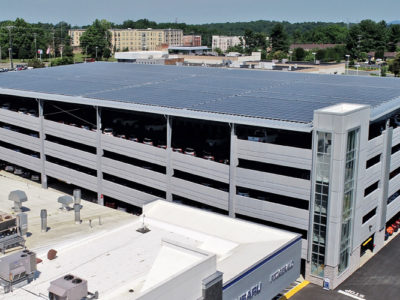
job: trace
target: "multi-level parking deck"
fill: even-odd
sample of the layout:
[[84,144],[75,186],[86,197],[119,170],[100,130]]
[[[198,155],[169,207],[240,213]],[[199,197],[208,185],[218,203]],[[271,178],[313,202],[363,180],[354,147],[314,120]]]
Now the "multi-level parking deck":
[[[277,72],[103,63],[95,63],[4,74],[0,75],[0,160],[41,174],[42,185],[57,179],[96,193],[98,203],[113,206],[131,205],[138,208],[158,198],[196,206],[234,217],[289,230],[301,234],[303,238],[302,258],[311,266],[307,272],[319,280],[325,265],[337,268],[340,250],[326,245],[337,244],[344,218],[344,173],[355,176],[354,201],[349,202],[351,215],[352,251],[359,251],[361,243],[385,229],[385,224],[400,212],[400,120],[397,116],[400,105],[400,87],[395,79],[311,75]],[[352,167],[347,167],[346,139],[351,129],[357,129],[358,142]],[[332,166],[329,174],[319,169],[319,162]],[[320,141],[321,133],[326,134],[324,150]],[[356,119],[360,110],[364,111],[362,118]],[[340,106],[339,103],[349,103],[356,106]]]

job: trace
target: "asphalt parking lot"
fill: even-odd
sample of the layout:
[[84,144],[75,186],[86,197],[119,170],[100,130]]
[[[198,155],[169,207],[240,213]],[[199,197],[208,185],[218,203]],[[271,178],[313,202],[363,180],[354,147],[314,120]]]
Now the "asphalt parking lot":
[[[327,291],[318,286],[311,284],[308,285],[289,299],[296,300],[314,300],[325,299],[329,300],[333,299],[338,300],[362,299],[369,300],[394,299],[400,299],[400,237],[397,236],[379,252],[374,256],[362,267],[358,270],[337,288],[332,291]],[[342,294],[339,291],[346,292],[354,297]]]

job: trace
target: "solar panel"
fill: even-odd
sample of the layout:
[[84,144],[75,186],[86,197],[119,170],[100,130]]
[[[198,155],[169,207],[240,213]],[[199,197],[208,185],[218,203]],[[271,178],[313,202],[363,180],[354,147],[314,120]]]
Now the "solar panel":
[[400,80],[392,78],[375,78],[362,76],[316,75],[291,72],[238,70],[221,68],[185,67],[120,63],[88,63],[81,64],[16,72],[0,73],[0,87],[2,88],[72,96],[79,96],[96,99],[200,111],[257,118],[275,119],[307,123],[312,122],[314,110],[343,102],[362,104],[368,104],[373,107],[372,115],[400,106]]

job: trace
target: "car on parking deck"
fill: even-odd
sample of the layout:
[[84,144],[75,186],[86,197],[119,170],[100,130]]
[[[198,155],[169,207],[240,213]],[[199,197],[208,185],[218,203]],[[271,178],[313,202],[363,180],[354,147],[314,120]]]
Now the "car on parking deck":
[[196,153],[194,149],[189,147],[188,147],[186,148],[185,149],[184,154],[190,155],[192,156],[196,156]]
[[113,136],[113,129],[111,128],[104,128],[103,133],[103,134]]
[[153,146],[154,145],[152,139],[148,138],[144,138],[143,143],[144,144],[148,145],[152,145]]

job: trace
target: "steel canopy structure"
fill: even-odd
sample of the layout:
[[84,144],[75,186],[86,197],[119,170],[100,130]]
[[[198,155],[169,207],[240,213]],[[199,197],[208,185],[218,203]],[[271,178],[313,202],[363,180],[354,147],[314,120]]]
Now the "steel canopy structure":
[[49,98],[62,101],[90,104],[119,106],[125,108],[140,109],[154,113],[177,115],[190,117],[203,115],[205,119],[209,119],[240,123],[259,123],[274,127],[274,122],[279,122],[278,126],[304,128],[311,126],[314,110],[340,103],[366,104],[372,106],[371,119],[377,118],[391,110],[400,107],[400,86],[396,79],[347,76],[305,74],[284,72],[258,71],[172,66],[153,66],[95,62],[97,63],[75,65],[46,69],[38,69],[27,72],[17,72],[2,74],[0,78],[0,93],[5,94],[19,94],[26,97]]

